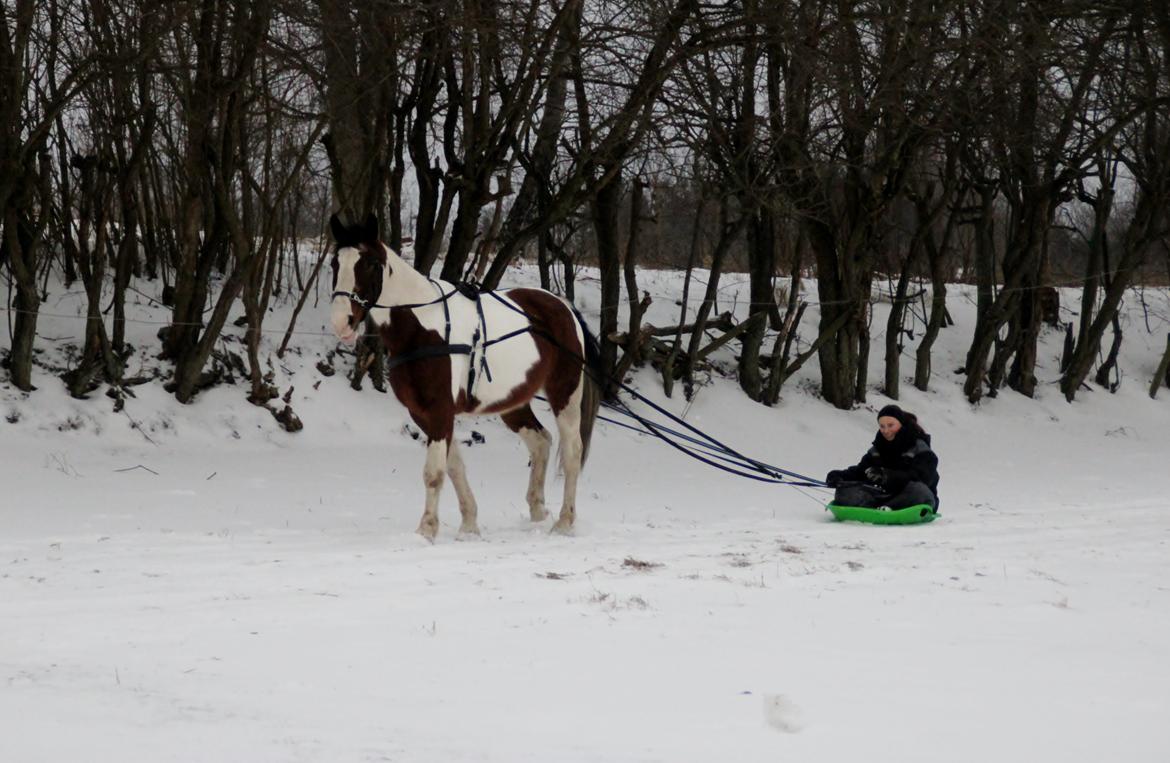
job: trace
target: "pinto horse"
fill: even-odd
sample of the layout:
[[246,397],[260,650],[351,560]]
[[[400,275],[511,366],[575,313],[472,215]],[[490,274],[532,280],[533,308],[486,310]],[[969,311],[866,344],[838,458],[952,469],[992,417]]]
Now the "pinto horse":
[[531,467],[527,497],[532,522],[545,520],[544,485],[552,437],[535,416],[529,403],[542,390],[556,416],[564,481],[563,503],[553,531],[568,534],[574,525],[577,480],[585,460],[600,401],[598,344],[570,303],[551,293],[534,287],[479,293],[423,276],[379,240],[377,220],[372,214],[363,226],[345,226],[335,214],[329,222],[336,247],[333,259],[332,329],[343,343],[354,345],[369,316],[388,354],[389,380],[392,390],[427,438],[427,455],[423,475],[427,498],[418,533],[433,541],[438,529],[438,502],[445,475],[449,476],[457,494],[462,518],[459,535],[478,535],[477,508],[453,432],[455,416],[470,414],[496,414],[528,447]]

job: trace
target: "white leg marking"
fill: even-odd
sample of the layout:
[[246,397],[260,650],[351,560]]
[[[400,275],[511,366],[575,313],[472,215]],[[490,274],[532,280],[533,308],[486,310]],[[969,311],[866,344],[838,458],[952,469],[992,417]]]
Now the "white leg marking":
[[428,442],[426,461],[423,474],[426,491],[426,501],[424,511],[417,532],[424,537],[433,542],[436,536],[438,528],[438,506],[440,493],[445,477],[448,453],[448,442],[444,440]]
[[575,502],[577,481],[580,473],[583,448],[580,433],[582,384],[571,396],[567,406],[556,417],[560,440],[559,447],[564,478],[564,493],[562,507],[557,521],[552,529],[553,532],[568,534],[572,531],[576,513]]
[[532,521],[537,522],[544,520],[547,516],[545,505],[544,491],[547,468],[551,446],[551,436],[547,430],[541,429],[521,428],[518,433],[528,448],[531,464],[530,479],[526,497],[530,510],[530,517]]
[[447,457],[448,474],[457,494],[462,518],[459,532],[460,536],[479,536],[480,532],[477,523],[477,505],[466,477],[466,470],[457,441],[452,440]]

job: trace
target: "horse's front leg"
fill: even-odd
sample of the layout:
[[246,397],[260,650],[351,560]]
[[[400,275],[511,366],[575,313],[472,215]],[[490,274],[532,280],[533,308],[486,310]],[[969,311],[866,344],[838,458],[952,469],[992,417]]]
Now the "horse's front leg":
[[424,537],[433,542],[437,534],[438,526],[438,507],[440,494],[446,473],[450,439],[429,439],[427,447],[427,453],[423,476],[426,492],[425,508],[417,532]]
[[452,438],[447,456],[448,474],[457,493],[462,520],[459,532],[460,536],[479,535],[480,533],[477,523],[477,506],[466,476],[466,470],[458,442]]

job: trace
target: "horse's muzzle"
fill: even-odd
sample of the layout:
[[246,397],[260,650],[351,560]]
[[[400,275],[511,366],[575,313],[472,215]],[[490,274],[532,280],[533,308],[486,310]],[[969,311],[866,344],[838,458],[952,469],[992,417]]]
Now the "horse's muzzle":
[[331,320],[331,326],[338,339],[349,346],[355,344],[359,336],[362,323],[362,316],[356,314],[362,308],[351,304],[349,300],[341,302],[342,297],[337,297],[334,302]]

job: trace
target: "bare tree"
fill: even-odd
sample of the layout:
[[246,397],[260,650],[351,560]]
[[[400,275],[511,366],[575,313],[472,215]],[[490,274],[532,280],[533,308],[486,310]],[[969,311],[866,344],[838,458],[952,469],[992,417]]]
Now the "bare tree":
[[[121,406],[123,366],[127,349],[125,303],[132,274],[142,269],[139,263],[141,210],[139,179],[153,140],[157,116],[155,104],[136,100],[135,73],[155,51],[154,46],[167,29],[167,17],[156,9],[117,5],[103,0],[89,0],[84,28],[73,29],[73,38],[82,40],[98,56],[101,75],[89,81],[81,93],[88,144],[76,145],[63,120],[58,118],[55,131],[60,189],[57,219],[53,229],[69,259],[77,263],[87,295],[88,307],[84,341],[78,365],[65,375],[71,394],[81,396],[95,388],[101,378],[111,385],[111,393]],[[113,311],[112,327],[107,329],[103,315],[104,280],[112,270],[113,288],[104,309]],[[57,93],[57,73],[51,69],[47,73],[49,93]]]
[[[958,162],[958,141],[947,141],[945,167],[940,183],[936,207],[932,209],[933,193],[924,193],[912,188],[907,194],[915,206],[919,226],[925,227],[921,235],[929,267],[931,283],[931,300],[927,323],[916,352],[914,385],[917,389],[927,391],[932,373],[932,349],[941,329],[947,324],[948,314],[946,300],[948,278],[954,273],[948,266],[948,257],[955,234],[958,229],[959,216],[956,212],[959,179]],[[941,208],[948,210],[941,236],[937,232],[933,223],[941,212]]]
[[[1004,380],[1011,360],[1010,385],[1027,396],[1034,394],[1036,350],[1041,315],[1036,298],[1045,266],[1047,234],[1053,223],[1057,208],[1086,168],[1086,160],[1124,124],[1114,120],[1102,131],[1094,130],[1087,110],[1094,99],[1102,58],[1115,37],[1118,24],[1116,9],[1088,16],[1080,3],[1049,4],[1027,2],[987,8],[973,19],[981,31],[974,36],[986,61],[987,115],[981,122],[999,176],[998,188],[1010,211],[1001,264],[1004,283],[995,298],[980,308],[975,333],[967,355],[965,393],[973,403],[982,397],[985,375],[992,395]],[[1009,330],[988,366],[989,354],[1006,324]],[[1054,79],[1061,83],[1059,87],[1049,86]]]
[[[0,264],[9,267],[15,285],[13,343],[7,359],[11,382],[19,389],[32,390],[32,358],[40,300],[36,289],[43,235],[53,208],[50,161],[45,149],[57,118],[94,74],[94,57],[87,50],[74,57],[66,57],[63,45],[65,7],[58,3],[37,3],[32,0],[14,0],[0,5],[0,219],[3,223],[3,238],[0,242]],[[49,69],[65,73],[50,94],[46,79]]]
[[[182,108],[185,135],[179,215],[178,261],[175,270],[175,299],[172,323],[164,334],[164,353],[175,362],[175,375],[170,387],[180,402],[189,402],[200,386],[203,369],[251,267],[255,249],[243,227],[240,211],[234,201],[234,190],[241,177],[244,137],[241,133],[241,116],[246,104],[245,90],[267,31],[272,12],[271,0],[234,4],[203,0],[187,19],[177,54],[193,53],[193,70],[184,74]],[[230,269],[205,322],[204,309],[209,299],[211,270],[228,262],[231,254]]]
[[[576,90],[577,130],[565,170],[557,179],[555,187],[546,190],[547,199],[541,215],[528,224],[506,231],[499,250],[484,279],[484,285],[490,288],[498,286],[508,265],[528,241],[553,226],[561,223],[583,205],[592,201],[602,188],[613,181],[653,125],[653,110],[662,88],[678,61],[700,47],[701,39],[696,36],[679,43],[680,33],[699,8],[695,0],[668,0],[661,3],[651,2],[643,10],[649,32],[640,34],[627,30],[628,36],[641,41],[630,50],[609,52],[628,74],[616,89],[612,81],[604,80],[604,102],[613,106],[602,112],[590,96],[585,72],[584,53],[581,44],[574,44],[569,54],[571,76]],[[606,40],[614,30],[604,29]],[[620,288],[611,292],[620,300]],[[603,351],[606,336],[602,330]]]
[[[394,158],[396,149],[400,152],[404,123],[403,95],[399,92],[400,70],[408,12],[403,4],[386,0],[358,3],[351,0],[317,0],[324,62],[321,87],[329,128],[323,139],[330,163],[335,208],[343,218],[351,222],[363,221],[370,212],[382,212],[390,179],[394,177]],[[391,197],[400,203],[402,178],[398,177],[390,190]],[[400,246],[400,229],[389,231],[392,246]],[[398,215],[389,215],[387,219],[398,222]]]
[[[1148,8],[1142,3],[1131,18],[1127,29],[1129,36],[1123,48],[1134,69],[1131,77],[1122,78],[1119,107],[1124,114],[1126,104],[1134,103],[1140,110],[1140,115],[1120,132],[1118,158],[1134,181],[1135,195],[1132,214],[1120,239],[1115,261],[1111,263],[1106,222],[1112,210],[1112,179],[1115,175],[1108,153],[1100,160],[1101,190],[1094,200],[1094,236],[1090,243],[1090,268],[1099,267],[1103,275],[1105,290],[1100,307],[1091,322],[1083,321],[1078,339],[1061,381],[1063,394],[1071,402],[1086,377],[1099,350],[1102,337],[1108,326],[1113,325],[1115,339],[1103,372],[1099,372],[1097,381],[1102,384],[1109,367],[1115,363],[1121,336],[1118,313],[1122,298],[1154,244],[1162,240],[1170,230],[1166,209],[1170,202],[1170,132],[1164,98],[1170,91],[1170,11],[1163,7]],[[1090,314],[1096,283],[1095,272],[1086,281],[1082,313]],[[1134,92],[1128,93],[1123,90],[1131,81]]]
[[960,70],[957,57],[938,57],[952,24],[935,3],[910,1],[888,8],[879,4],[805,3],[784,7],[769,20],[768,60],[782,86],[774,112],[779,183],[799,213],[816,261],[820,301],[822,394],[837,407],[847,408],[865,397],[868,338],[867,314],[875,257],[881,232],[877,222],[902,191],[908,171],[937,116],[930,94],[945,88]]

